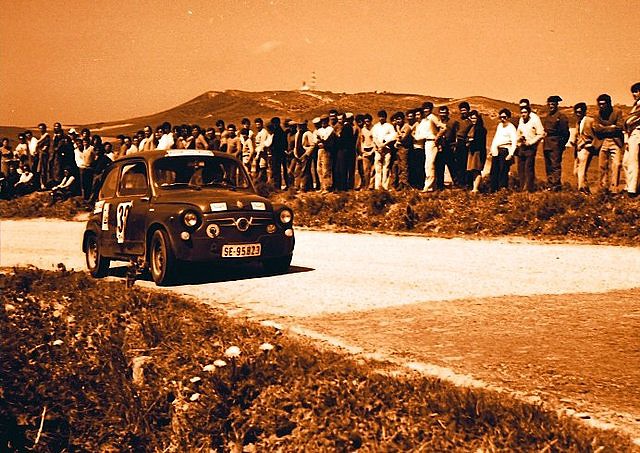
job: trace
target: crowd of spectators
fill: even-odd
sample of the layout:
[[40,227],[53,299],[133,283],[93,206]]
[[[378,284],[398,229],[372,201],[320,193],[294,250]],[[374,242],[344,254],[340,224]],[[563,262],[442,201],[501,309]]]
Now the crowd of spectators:
[[535,113],[527,99],[521,99],[517,118],[507,109],[500,110],[498,123],[491,144],[487,140],[487,130],[482,115],[466,102],[461,102],[454,117],[446,104],[437,108],[430,102],[409,110],[395,112],[389,117],[385,110],[377,111],[377,122],[368,114],[339,113],[336,109],[309,121],[272,118],[266,123],[260,118],[243,118],[239,128],[218,119],[214,127],[202,128],[198,125],[172,125],[166,122],[154,128],[148,125],[132,136],[119,135],[113,144],[87,129],[64,131],[60,123],[55,123],[51,134],[43,122],[38,127],[38,138],[29,129],[18,135],[18,143],[13,150],[7,137],[1,141],[0,197],[10,198],[24,195],[37,190],[49,190],[53,201],[80,194],[89,204],[93,199],[98,180],[107,166],[118,157],[152,150],[181,149],[217,150],[235,155],[242,161],[256,182],[271,184],[278,190],[292,188],[301,191],[318,190],[322,192],[353,190],[417,190],[428,192],[445,189],[445,173],[454,186],[478,193],[483,175],[489,177],[488,191],[493,192],[508,187],[512,164],[517,161],[516,188],[532,192],[541,188],[536,186],[535,161],[538,150],[542,151],[546,175],[545,189],[555,191],[562,189],[562,158],[568,144],[573,149],[578,191],[590,193],[587,171],[594,156],[598,159],[601,190],[619,193],[621,168],[626,173],[624,192],[633,198],[638,192],[640,125],[640,82],[630,87],[635,104],[626,116],[612,104],[611,97],[604,93],[597,98],[598,113],[592,117],[587,115],[586,102],[573,106],[576,128],[571,141],[568,117],[559,111],[560,96],[549,96],[545,112]]

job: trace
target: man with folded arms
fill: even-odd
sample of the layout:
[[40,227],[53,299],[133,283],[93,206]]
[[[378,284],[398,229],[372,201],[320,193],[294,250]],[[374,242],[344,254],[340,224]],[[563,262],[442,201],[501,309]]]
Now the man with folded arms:
[[597,99],[599,113],[595,118],[594,131],[600,145],[599,150],[599,159],[601,186],[603,190],[617,193],[618,189],[624,141],[623,128],[624,124],[622,112],[618,109],[612,106],[611,97],[607,94],[601,94]]

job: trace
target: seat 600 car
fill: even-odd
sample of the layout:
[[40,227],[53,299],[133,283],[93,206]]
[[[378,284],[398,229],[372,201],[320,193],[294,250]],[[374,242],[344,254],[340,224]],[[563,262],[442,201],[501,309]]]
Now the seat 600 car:
[[154,281],[159,285],[172,283],[183,262],[218,263],[260,261],[267,272],[283,272],[289,268],[294,247],[293,212],[286,206],[273,203],[258,195],[242,163],[228,154],[210,151],[186,150],[168,150],[139,153],[116,160],[104,174],[94,208],[85,230],[82,245],[89,271],[95,278],[107,275],[111,260],[135,262],[139,267],[148,269]]

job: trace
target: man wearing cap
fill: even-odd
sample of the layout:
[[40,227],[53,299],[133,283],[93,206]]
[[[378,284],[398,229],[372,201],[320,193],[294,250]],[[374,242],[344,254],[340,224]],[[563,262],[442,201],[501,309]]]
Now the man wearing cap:
[[294,187],[303,192],[310,189],[312,180],[311,171],[312,156],[316,144],[314,134],[307,129],[307,120],[297,122],[297,130],[294,136],[293,158],[293,163]]
[[576,136],[574,144],[574,173],[577,178],[579,191],[586,194],[590,193],[587,178],[588,169],[592,158],[597,152],[598,145],[594,130],[595,119],[586,115],[587,109],[586,103],[580,102],[574,106],[574,113],[576,120]]
[[392,161],[392,154],[391,147],[396,138],[396,132],[393,126],[387,122],[387,112],[381,109],[378,113],[379,121],[372,127],[372,135],[374,144],[375,154],[374,164],[375,172],[374,188],[377,190],[381,189],[388,190],[390,185],[390,173]]
[[548,110],[547,115],[543,117],[542,122],[545,130],[544,147],[544,153],[545,167],[547,178],[548,190],[561,191],[561,178],[562,160],[563,152],[570,137],[568,120],[566,116],[559,111],[558,105],[563,99],[559,96],[555,95],[547,97],[547,104]]
[[634,103],[630,112],[625,119],[624,125],[625,149],[623,163],[625,171],[626,187],[627,192],[630,197],[634,197],[638,195],[639,185],[639,174],[640,170],[639,166],[640,144],[640,82],[631,85],[631,92],[634,99]]

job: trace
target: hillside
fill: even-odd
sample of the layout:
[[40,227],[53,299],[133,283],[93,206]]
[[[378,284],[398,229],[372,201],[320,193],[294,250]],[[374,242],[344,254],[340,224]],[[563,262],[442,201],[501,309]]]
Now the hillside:
[[[258,116],[267,119],[277,115],[282,118],[305,119],[309,120],[334,108],[340,111],[349,111],[355,113],[370,112],[373,116],[379,109],[386,109],[390,114],[396,111],[416,107],[427,101],[433,102],[436,106],[447,105],[455,112],[461,99],[444,98],[424,95],[381,92],[368,92],[348,94],[318,91],[273,91],[251,92],[235,90],[209,91],[173,108],[155,114],[120,120],[86,124],[92,131],[108,137],[113,137],[119,134],[128,134],[141,129],[148,124],[154,127],[166,121],[176,124],[199,124],[206,127],[213,126],[217,118],[238,124],[243,117],[254,118]],[[479,110],[486,118],[487,125],[491,130],[497,121],[497,112],[505,107],[517,114],[517,104],[480,96],[473,96],[465,98],[473,108]],[[0,126],[0,136],[8,136],[14,141],[20,128]],[[571,119],[572,113],[570,105],[562,109]],[[543,111],[544,107],[540,105],[534,105],[534,110]],[[593,114],[596,108],[592,105],[589,110]]]

